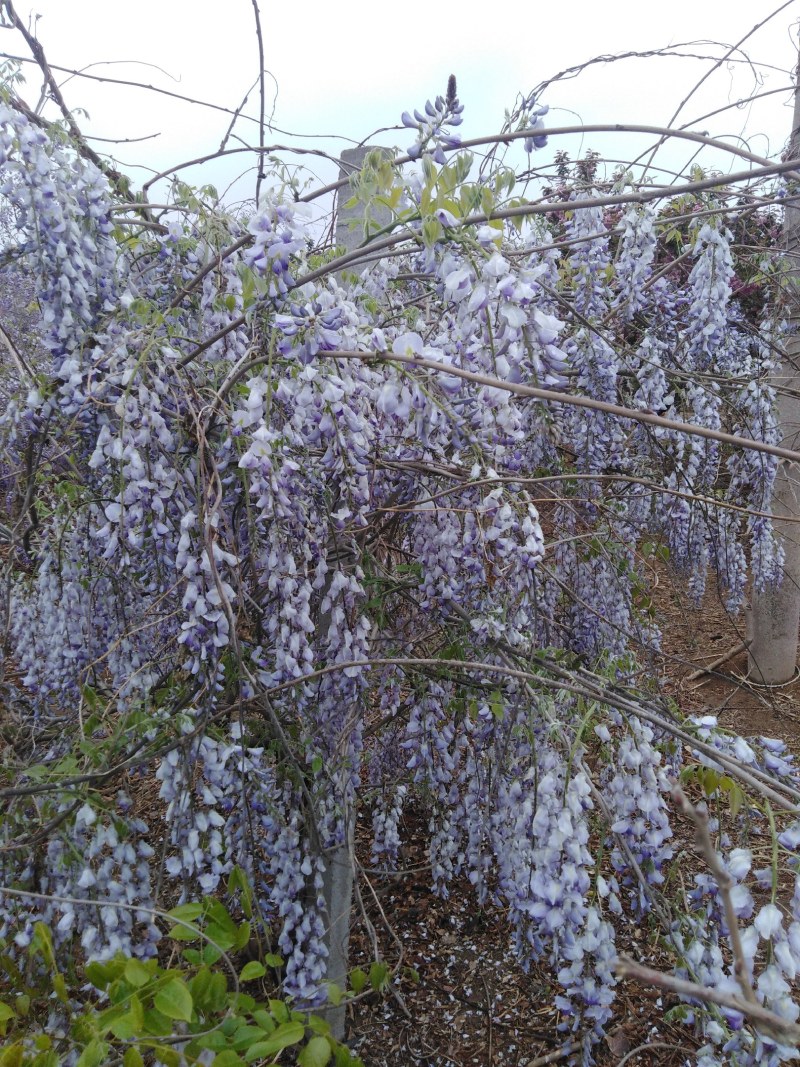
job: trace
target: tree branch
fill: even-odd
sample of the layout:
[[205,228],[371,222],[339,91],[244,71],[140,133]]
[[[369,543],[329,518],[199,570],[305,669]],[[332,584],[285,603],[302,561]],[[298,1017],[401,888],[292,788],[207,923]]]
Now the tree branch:
[[772,1037],[779,1035],[782,1042],[796,1044],[800,1043],[800,1026],[786,1020],[757,1003],[750,1003],[742,998],[649,968],[623,956],[616,962],[615,971],[621,978],[630,978],[644,985],[653,986],[657,988],[706,1003],[712,1003],[739,1013],[748,1018]]
[[[44,77],[50,96],[59,108],[67,124],[69,132],[80,155],[90,161],[107,177],[119,194],[127,194],[130,181],[100,157],[88,143],[77,125],[53,75],[41,44],[30,32],[15,10],[11,0],[1,0],[0,10],[5,10],[13,25],[22,35],[31,51]],[[46,128],[47,124],[17,98],[12,98],[12,106],[23,112],[27,118]]]

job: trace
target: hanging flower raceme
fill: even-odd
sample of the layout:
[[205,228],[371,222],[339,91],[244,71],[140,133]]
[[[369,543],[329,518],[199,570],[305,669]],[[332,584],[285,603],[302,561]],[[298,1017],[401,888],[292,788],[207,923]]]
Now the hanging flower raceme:
[[685,365],[699,371],[724,368],[727,362],[725,342],[728,333],[727,310],[734,271],[730,247],[733,237],[729,229],[720,223],[706,222],[699,226],[694,243],[695,262],[688,282],[692,296],[685,336]]
[[445,151],[460,147],[460,137],[449,132],[449,127],[458,126],[462,121],[463,106],[458,101],[455,77],[451,75],[448,82],[446,97],[437,96],[433,103],[429,100],[425,103],[424,113],[414,109],[413,116],[408,112],[402,112],[402,122],[404,126],[417,130],[417,140],[408,150],[411,159],[417,159],[425,152],[430,151],[434,160],[443,166],[446,162]]
[[181,606],[186,614],[178,641],[185,646],[190,656],[189,664],[191,672],[197,674],[205,664],[217,664],[221,651],[229,644],[231,603],[237,598],[228,580],[239,559],[220,545],[214,516],[208,517],[201,527],[197,515],[188,510],[181,520],[181,535],[178,545],[175,565],[185,582]]
[[267,280],[267,295],[274,301],[285,295],[294,281],[291,271],[293,258],[306,249],[310,235],[307,220],[300,205],[289,204],[273,198],[268,200],[260,210],[250,221],[248,228],[254,239],[243,255],[243,262]]
[[[204,249],[204,256],[212,261],[216,258],[218,263],[217,269],[206,274],[203,280],[203,289],[201,305],[202,315],[202,327],[200,337],[205,338],[226,330],[230,324],[239,320],[243,310],[243,286],[239,271],[239,260],[231,256],[218,256],[214,248]],[[206,360],[229,359],[233,362],[242,357],[247,349],[248,331],[246,327],[239,325],[207,349],[202,357]]]
[[[741,506],[747,503],[752,510],[746,519],[751,545],[750,556],[754,586],[759,590],[782,580],[785,557],[783,545],[775,535],[773,525],[768,515],[779,463],[775,457],[749,450],[738,450],[727,459],[727,466],[731,476],[727,497],[731,502]],[[780,435],[777,416],[775,391],[769,383],[774,367],[769,340],[778,341],[783,330],[765,322],[761,339],[742,338],[745,351],[740,361],[740,374],[744,382],[733,402],[736,415],[735,432],[774,444],[779,443]]]
[[52,928],[56,947],[68,947],[78,938],[86,960],[104,960],[122,954],[143,958],[154,957],[160,932],[152,922],[153,897],[151,863],[155,851],[147,841],[148,825],[130,813],[131,799],[122,791],[116,795],[114,817],[100,816],[91,803],[85,803],[70,817],[76,806],[62,801],[55,811],[61,831],[48,841],[44,866],[36,863],[30,855],[20,871],[14,873],[5,859],[0,866],[3,884],[11,883],[33,894],[34,902],[0,892],[0,938],[14,955],[30,946],[36,922],[44,922]]
[[549,105],[538,105],[535,96],[532,92],[525,99],[521,107],[518,120],[519,126],[529,132],[530,136],[526,137],[523,143],[526,152],[530,153],[535,150],[545,148],[548,142],[547,135],[538,131],[542,130],[544,124],[542,120],[549,111]]
[[647,204],[644,208],[633,206],[624,214],[622,221],[622,236],[615,264],[616,281],[620,290],[615,302],[625,319],[629,320],[646,307],[652,295],[648,296],[647,283],[651,277],[657,246],[655,227],[655,210]]
[[[666,866],[674,854],[670,842],[672,836],[666,802],[671,785],[662,768],[663,757],[656,744],[653,729],[633,717],[624,726],[617,746],[613,767],[603,791],[613,821],[610,828],[616,836],[612,842],[612,862],[624,885],[629,887],[630,899],[636,909],[643,913],[650,912],[651,902],[630,869],[628,855],[633,855],[648,884],[659,885],[664,881]],[[606,744],[612,744],[612,736],[606,724],[595,727],[595,734]],[[617,913],[622,909],[617,893],[609,893],[609,903]],[[616,728],[623,726],[620,716],[614,715]]]
[[110,196],[105,176],[90,162],[85,161],[69,149],[50,140],[42,129],[8,106],[0,104],[0,193],[9,200],[18,213],[18,239],[20,250],[34,261],[41,283],[39,298],[42,309],[42,330],[59,382],[59,402],[65,413],[75,412],[85,399],[86,379],[93,360],[92,334],[100,328],[102,317],[113,311],[118,301],[120,272],[116,245],[111,236]]

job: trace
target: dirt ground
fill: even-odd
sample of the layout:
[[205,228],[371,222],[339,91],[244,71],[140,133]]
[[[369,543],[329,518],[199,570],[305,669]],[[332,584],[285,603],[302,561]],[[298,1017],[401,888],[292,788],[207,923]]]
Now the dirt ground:
[[[350,1008],[350,1042],[369,1067],[529,1067],[566,1061],[566,1035],[558,1031],[552,971],[535,965],[526,975],[511,952],[509,930],[501,909],[490,906],[481,912],[465,879],[455,884],[449,901],[441,901],[431,892],[424,847],[424,828],[418,813],[407,817],[404,874],[373,878],[363,892],[365,909],[387,960],[409,969],[395,991],[370,995]],[[717,714],[720,724],[744,736],[779,737],[800,755],[800,680],[779,689],[766,690],[747,683],[747,653],[740,647],[744,637],[744,616],[729,618],[712,578],[701,608],[693,607],[666,570],[660,572],[654,602],[663,636],[662,654],[652,666],[664,688],[686,713]],[[626,981],[618,984],[614,1023],[596,1055],[601,1067],[617,1067],[623,1059],[627,1067],[674,1067],[693,1062],[692,1050],[698,1046],[690,1027],[664,1021],[664,1012],[678,1002]],[[618,950],[658,966],[658,930],[622,923],[618,933]],[[374,946],[362,920],[357,921],[353,940],[354,962],[369,963]],[[686,826],[681,848],[691,854],[691,830]],[[701,669],[727,656],[708,674]],[[365,843],[370,829],[365,816],[363,835]]]

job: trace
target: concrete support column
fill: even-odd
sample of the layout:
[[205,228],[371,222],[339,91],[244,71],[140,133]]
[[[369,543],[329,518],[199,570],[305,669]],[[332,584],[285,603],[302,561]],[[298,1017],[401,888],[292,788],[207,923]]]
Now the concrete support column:
[[[345,990],[349,971],[349,941],[355,870],[354,842],[355,812],[347,809],[344,814],[345,830],[345,842],[339,847],[322,854],[324,866],[323,885],[326,913],[325,920],[326,930],[325,943],[328,953],[326,979]],[[335,233],[337,248],[349,252],[361,245],[364,239],[364,205],[359,203],[351,207],[345,205],[354,196],[355,186],[350,182],[338,191]],[[340,178],[349,178],[358,174],[370,149],[363,146],[341,152]],[[334,1037],[342,1041],[345,1035],[346,1005],[330,1003],[319,1012],[329,1023]],[[330,557],[338,560],[340,566],[355,566],[355,561],[353,544],[335,543],[331,547]],[[319,623],[318,631],[323,634],[328,627],[329,620],[323,616]]]
[[[357,203],[351,207],[345,206],[355,193],[355,185],[350,181],[347,186],[342,187],[338,192],[337,199],[335,235],[337,247],[341,250],[349,252],[361,245],[365,238],[365,204]],[[342,151],[340,158],[340,178],[351,178],[357,175],[363,166],[368,153],[376,151],[376,147],[360,146]],[[390,224],[392,216],[390,210],[382,205],[372,205],[370,209],[370,222],[380,228]],[[389,156],[388,150],[379,147],[378,151]]]
[[[785,552],[784,577],[779,587],[753,593],[748,626],[750,639],[749,658],[750,678],[763,684],[780,684],[790,680],[796,671],[800,614],[800,523],[789,521],[800,519],[800,468],[798,464],[781,461],[773,498],[774,527]],[[776,373],[774,384],[778,390],[790,390],[798,395],[779,394],[779,424],[782,446],[794,450],[800,449],[800,337],[796,331],[800,330],[800,184],[794,175],[786,175],[792,191],[784,203],[784,245],[786,256],[785,290],[790,331],[786,341],[786,353]],[[796,159],[800,154],[800,71],[799,67],[789,156]]]

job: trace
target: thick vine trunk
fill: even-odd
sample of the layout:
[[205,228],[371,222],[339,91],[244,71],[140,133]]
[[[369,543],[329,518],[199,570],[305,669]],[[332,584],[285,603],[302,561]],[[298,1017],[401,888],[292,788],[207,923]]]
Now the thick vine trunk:
[[[773,500],[774,527],[785,551],[784,577],[779,587],[753,593],[748,623],[751,642],[749,650],[750,677],[756,682],[773,685],[789,681],[796,671],[800,616],[800,472],[800,465],[781,460]],[[775,385],[779,389],[792,391],[795,395],[781,394],[779,404],[779,422],[782,446],[795,450],[800,449],[800,336],[795,332],[787,336],[784,356],[777,372]],[[794,194],[786,199],[784,219],[784,243],[787,261],[785,285],[790,332],[800,330],[800,206],[793,174],[787,177]],[[790,159],[800,156],[800,73],[799,69],[790,146]]]

